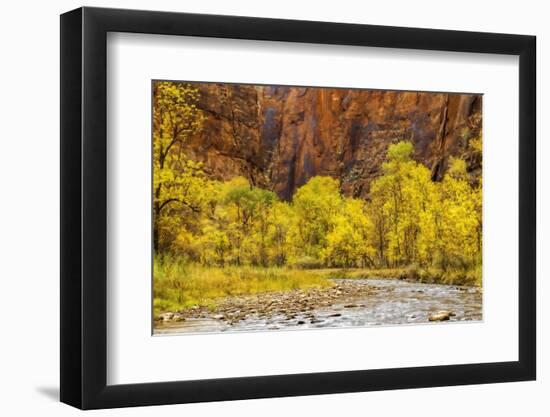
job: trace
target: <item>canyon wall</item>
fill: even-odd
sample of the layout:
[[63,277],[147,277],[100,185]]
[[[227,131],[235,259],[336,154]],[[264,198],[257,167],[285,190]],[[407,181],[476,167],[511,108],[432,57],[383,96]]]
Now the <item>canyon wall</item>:
[[435,181],[440,180],[445,173],[450,155],[466,158],[469,171],[474,181],[481,175],[481,157],[473,153],[468,146],[470,140],[480,136],[482,124],[482,95],[325,88],[194,83],[200,92],[199,107],[206,117],[202,131],[187,140],[187,156],[203,162],[205,170],[212,178],[226,180],[238,175],[248,178],[252,184],[273,190],[282,198],[289,200],[296,189],[316,175],[325,175],[341,179],[343,194],[367,198],[371,181],[379,175],[388,145],[404,139],[412,141],[414,145],[414,158],[429,168]]

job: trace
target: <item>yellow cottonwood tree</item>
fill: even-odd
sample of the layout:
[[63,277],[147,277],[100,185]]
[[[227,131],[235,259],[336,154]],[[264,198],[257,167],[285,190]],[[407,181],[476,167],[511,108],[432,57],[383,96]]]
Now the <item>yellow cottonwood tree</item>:
[[479,224],[478,207],[476,201],[476,191],[469,185],[465,162],[460,159],[451,158],[449,169],[441,184],[440,201],[442,213],[441,236],[443,251],[442,267],[445,269],[450,266],[459,266],[464,267],[475,262],[480,246],[478,239],[478,228]]
[[[184,151],[185,142],[188,137],[200,131],[204,117],[197,107],[199,96],[198,90],[189,84],[160,81],[153,84],[153,187],[154,247],[155,253],[159,251],[160,244],[173,240],[175,231],[180,222],[183,210],[189,210],[198,213],[204,201],[209,183],[203,174],[201,164],[186,158]],[[162,243],[162,237],[171,234],[171,239],[165,239]]]
[[371,207],[377,207],[381,212],[378,221],[382,218],[385,225],[385,235],[384,240],[387,245],[385,256],[389,262],[394,265],[409,264],[418,258],[417,240],[420,230],[420,218],[428,208],[427,204],[433,187],[428,168],[412,160],[413,145],[409,142],[403,141],[389,146],[387,154],[387,162],[383,164],[383,175],[373,182],[371,189],[372,199]]
[[326,244],[327,235],[331,229],[335,217],[340,209],[342,202],[339,181],[330,177],[317,176],[312,178],[304,185],[297,190],[292,201],[296,216],[296,223],[293,229],[294,234],[293,238],[297,247],[302,253],[302,255],[309,256],[318,259],[320,258],[320,252]]
[[364,201],[358,199],[346,198],[344,202],[340,213],[335,216],[332,229],[328,234],[326,247],[321,252],[321,258],[328,266],[345,267],[351,267],[355,266],[366,267],[374,267],[373,257],[377,251],[371,244],[370,234],[373,229],[373,225],[366,213],[366,205]]
[[165,91],[160,87],[158,98],[179,100],[180,94],[188,94],[186,101],[178,101],[180,106],[192,108],[183,112],[186,118],[197,118],[189,129],[183,129],[183,120],[172,114],[156,114],[155,141],[155,214],[156,251],[171,252],[188,260],[207,266],[249,265],[265,267],[274,266],[366,268],[378,268],[417,265],[421,267],[435,267],[442,270],[462,268],[466,270],[481,264],[482,197],[480,180],[471,184],[465,160],[451,157],[446,174],[441,182],[432,182],[429,169],[414,160],[412,143],[404,141],[389,145],[382,175],[372,182],[369,201],[342,196],[339,181],[329,177],[313,177],[296,191],[291,202],[280,201],[272,191],[252,186],[247,179],[239,176],[227,181],[212,180],[205,175],[200,163],[187,159],[184,152],[186,139],[200,127],[200,112],[190,104],[196,97],[193,92],[176,90],[168,83]]
[[271,222],[271,226],[269,230],[269,238],[271,254],[270,255],[273,265],[282,266],[287,263],[292,255],[291,251],[292,247],[291,228],[295,221],[294,219],[295,215],[293,208],[290,204],[282,201],[276,201],[271,208],[270,212]]

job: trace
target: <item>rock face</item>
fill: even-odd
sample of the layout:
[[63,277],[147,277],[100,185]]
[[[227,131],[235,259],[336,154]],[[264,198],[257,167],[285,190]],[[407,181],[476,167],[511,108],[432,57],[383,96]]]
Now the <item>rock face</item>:
[[206,118],[202,132],[188,140],[188,156],[203,162],[205,170],[214,178],[226,180],[238,175],[246,177],[252,184],[273,190],[282,198],[289,200],[296,189],[316,175],[326,175],[341,179],[343,194],[367,198],[371,181],[378,176],[389,144],[405,139],[414,142],[414,159],[430,167],[434,181],[440,180],[445,172],[450,155],[465,157],[472,177],[478,177],[481,171],[481,159],[468,149],[469,140],[481,135],[482,119],[482,95],[325,88],[315,88],[197,83],[201,96],[199,106]]

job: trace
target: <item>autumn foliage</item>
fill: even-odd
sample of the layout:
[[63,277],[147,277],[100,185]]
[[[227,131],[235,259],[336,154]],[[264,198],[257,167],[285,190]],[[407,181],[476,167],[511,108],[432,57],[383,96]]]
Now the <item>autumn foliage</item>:
[[[432,181],[429,169],[413,159],[413,144],[407,141],[399,141],[389,146],[381,174],[372,184],[368,200],[342,196],[340,182],[335,178],[315,176],[295,192],[291,201],[282,201],[272,191],[252,186],[247,179],[239,176],[225,182],[210,179],[200,164],[187,156],[185,144],[188,137],[200,131],[204,117],[197,107],[198,91],[188,84],[160,82],[154,85],[153,133],[154,151],[154,182],[153,186],[154,246],[156,256],[171,255],[192,264],[218,268],[235,266],[313,268],[394,268],[412,265],[442,269],[475,268],[481,264],[482,236],[482,183],[470,181],[463,159],[450,159],[448,171],[441,182]],[[481,153],[481,138],[470,141],[474,151]]]

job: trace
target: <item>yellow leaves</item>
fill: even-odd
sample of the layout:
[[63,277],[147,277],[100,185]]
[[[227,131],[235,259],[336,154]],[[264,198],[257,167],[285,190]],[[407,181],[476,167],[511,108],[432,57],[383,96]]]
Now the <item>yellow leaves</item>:
[[320,252],[326,241],[327,234],[330,230],[334,216],[338,213],[341,208],[343,200],[340,194],[340,186],[339,181],[330,177],[317,176],[312,178],[304,185],[297,190],[292,201],[296,215],[299,220],[294,229],[294,237],[297,246],[301,247],[305,255],[310,256],[315,258],[319,258]]
[[153,212],[155,221],[154,248],[157,253],[161,249],[168,249],[175,242],[177,247],[185,246],[185,240],[169,227],[177,229],[182,222],[181,218],[192,213],[198,213],[208,201],[211,186],[202,172],[202,165],[186,158],[184,151],[185,140],[200,131],[204,118],[201,111],[197,107],[199,96],[198,90],[189,84],[163,81],[153,83],[153,195],[154,201]]
[[418,262],[430,265],[436,252],[444,267],[450,266],[455,260],[474,262],[480,258],[481,242],[481,187],[474,189],[469,185],[465,161],[458,158],[451,158],[447,175],[441,183],[432,182],[428,168],[411,160],[412,151],[405,141],[389,147],[388,154],[389,161],[384,164],[384,175],[372,183],[370,209],[375,226],[379,233],[373,244],[378,247],[379,264],[388,263],[398,265]]
[[356,266],[364,267],[370,262],[370,258],[374,255],[375,250],[369,243],[369,236],[372,230],[372,224],[365,211],[365,202],[361,200],[349,198],[351,199],[344,199],[344,203],[340,214],[336,215],[332,223],[332,230],[328,233],[327,238],[326,247],[321,250],[321,259],[329,266],[345,267]]
[[433,208],[437,219],[435,234],[431,249],[438,252],[441,263],[440,267],[446,268],[451,266],[455,263],[462,263],[467,262],[473,264],[481,257],[481,188],[477,189],[471,187],[468,181],[463,161],[455,159],[450,164],[451,168],[443,180],[438,186],[437,203]]
[[414,148],[412,143],[407,141],[401,141],[395,144],[391,144],[388,148],[387,155],[387,159],[388,163],[397,162],[404,162],[409,161],[412,155]]
[[155,87],[158,106],[155,110],[154,141],[154,187],[155,229],[159,234],[159,250],[176,252],[205,265],[244,265],[281,266],[297,263],[306,258],[320,265],[339,267],[386,267],[412,264],[437,266],[442,268],[479,264],[481,257],[481,219],[482,199],[481,182],[474,188],[469,184],[465,160],[451,158],[447,175],[441,182],[432,182],[429,169],[412,159],[413,147],[410,142],[399,142],[389,147],[381,176],[372,182],[369,201],[341,196],[339,180],[329,177],[314,177],[296,191],[291,202],[281,202],[273,192],[252,186],[247,179],[240,176],[225,182],[212,181],[204,174],[202,162],[186,158],[185,141],[202,123],[197,104],[198,94],[191,88],[161,83]]
[[341,203],[340,186],[339,181],[330,177],[317,176],[312,178],[303,186],[298,189],[293,197],[293,203],[297,210],[306,210],[311,212],[315,210],[319,212],[324,211],[328,214],[335,212]]
[[482,137],[480,133],[480,136],[476,138],[472,139],[470,139],[469,143],[469,147],[475,152],[479,153],[480,155],[482,152]]
[[467,180],[468,176],[466,168],[466,161],[460,158],[451,157],[449,162],[449,166],[447,174],[451,177],[457,179]]

